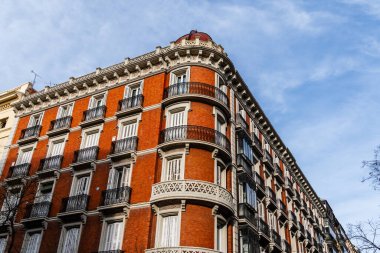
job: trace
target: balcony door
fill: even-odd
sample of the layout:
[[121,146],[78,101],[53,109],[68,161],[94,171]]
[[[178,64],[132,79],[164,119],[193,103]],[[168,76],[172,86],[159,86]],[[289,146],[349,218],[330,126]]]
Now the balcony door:
[[127,186],[129,186],[130,174],[130,165],[126,165],[128,166],[124,166],[113,168],[110,170],[109,175],[107,186],[107,189],[112,189],[121,188]]
[[102,251],[104,252],[108,252],[120,250],[122,245],[123,226],[123,222],[121,221],[112,221],[106,223],[104,238],[104,247]]
[[104,105],[105,103],[105,96],[104,94],[100,94],[102,95],[93,96],[90,101],[89,108],[90,109],[97,108]]
[[51,202],[52,194],[54,183],[54,181],[48,181],[50,182],[46,182],[40,183],[38,189],[34,203],[48,202]]
[[22,252],[29,253],[38,253],[39,251],[40,244],[41,240],[41,233],[40,231],[32,233],[30,233],[32,232],[26,233],[23,247]]
[[141,94],[141,91],[140,84],[136,85],[127,86],[125,92],[124,97],[127,98],[135,97]]
[[25,150],[21,150],[16,161],[16,165],[24,164],[26,163],[30,163],[32,156],[32,148]]
[[60,107],[59,108],[57,116],[57,119],[66,117],[71,115],[72,108],[72,104],[67,104],[69,105],[64,105]]
[[161,219],[160,239],[158,245],[156,246],[161,247],[174,247],[179,246],[179,218],[178,214],[174,214],[176,215],[170,215],[162,216]]
[[128,121],[124,123],[122,123],[119,132],[119,139],[123,139],[131,137],[137,136],[137,120],[131,120],[133,121]]
[[176,157],[172,158],[168,158],[166,161],[166,168],[165,168],[163,181],[169,181],[178,180],[182,179],[182,157]]
[[85,133],[85,137],[83,142],[82,149],[91,147],[99,145],[98,144],[99,132],[97,131],[93,132],[87,132]]
[[73,190],[71,194],[71,196],[75,196],[79,195],[88,194],[89,187],[90,181],[90,175],[80,175],[82,176],[77,176],[74,181]]
[[36,126],[41,125],[42,115],[43,114],[35,114],[37,115],[32,115],[30,118],[28,125],[28,129],[30,127],[32,127]]
[[69,228],[64,228],[63,230],[61,251],[59,252],[64,253],[70,253],[77,252],[78,248],[80,233],[80,228],[78,227],[67,227]]
[[59,139],[61,140],[53,141],[51,143],[51,147],[49,151],[48,157],[58,156],[63,154],[64,144],[64,139]]

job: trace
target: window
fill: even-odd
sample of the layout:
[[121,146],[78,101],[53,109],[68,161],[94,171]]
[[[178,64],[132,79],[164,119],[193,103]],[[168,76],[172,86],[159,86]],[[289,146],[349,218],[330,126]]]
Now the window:
[[253,162],[253,152],[250,143],[247,138],[243,137],[238,139],[238,153],[243,153],[248,160],[252,162]]
[[109,251],[116,250],[114,251],[120,250],[122,245],[123,225],[123,221],[118,221],[112,220],[114,221],[105,221],[105,224],[103,228],[103,246],[102,251]]
[[87,194],[88,192],[90,181],[90,175],[86,174],[82,174],[84,175],[76,175],[73,181],[71,196],[81,195],[83,194]]
[[239,104],[238,105],[238,111],[241,116],[243,119],[244,120],[246,120],[246,112],[243,107]]
[[134,97],[141,94],[141,83],[137,83],[139,84],[133,84],[126,86],[124,97],[127,98]]
[[178,213],[176,214],[168,214],[162,215],[160,219],[159,238],[157,247],[172,247],[179,246],[179,218]]
[[131,137],[137,136],[137,128],[138,124],[136,118],[135,120],[131,120],[124,122],[122,122],[119,131],[119,139],[123,139]]
[[223,91],[226,95],[227,91],[227,87],[224,82],[222,78],[222,77],[217,74],[216,75],[216,87]]
[[2,118],[4,119],[0,119],[0,129],[5,128],[8,120],[8,118]]
[[167,181],[178,180],[182,179],[181,170],[182,164],[182,157],[171,157],[173,158],[168,158],[166,161],[166,167],[164,173],[164,180],[162,181]]
[[107,185],[107,189],[113,189],[120,188],[125,186],[129,186],[130,176],[130,165],[125,165],[127,166],[122,166],[114,168],[111,169],[109,173],[108,183]]
[[217,220],[216,231],[216,250],[220,252],[227,252],[227,222],[222,219],[218,218]]
[[98,95],[91,97],[90,103],[89,105],[89,109],[97,108],[101,106],[105,105],[105,94],[102,94]]
[[80,227],[78,226],[73,226],[71,227],[64,227],[62,231],[61,240],[62,241],[61,243],[60,252],[63,253],[70,253],[77,252],[78,248],[79,239],[80,233]]
[[84,139],[82,141],[82,149],[90,147],[97,146],[98,145],[99,135],[99,130],[93,130],[95,131],[91,131],[85,132],[84,137]]
[[30,148],[21,149],[18,155],[17,162],[16,160],[16,165],[28,163],[32,162],[31,161],[33,149],[32,147]]
[[264,204],[260,201],[258,201],[258,216],[263,219],[264,219],[265,215],[265,213]]
[[217,116],[216,123],[216,130],[221,133],[225,135],[226,133],[227,125],[226,121],[222,116],[218,114]]
[[225,165],[224,167],[221,163],[217,163],[216,168],[216,178],[215,183],[220,186],[226,188],[226,170]]
[[189,68],[181,68],[183,69],[176,70],[171,73],[171,80],[170,85],[182,83],[189,82],[190,70]]
[[32,127],[36,126],[41,125],[42,116],[41,112],[40,114],[32,115],[30,118],[29,122],[28,127]]
[[39,251],[40,244],[41,240],[41,231],[37,231],[39,232],[27,232],[24,238],[23,246],[22,248],[22,252],[27,253],[38,253]]
[[5,236],[1,236],[0,239],[0,253],[4,253],[7,245],[7,237]]
[[180,108],[172,111],[171,110],[169,116],[168,127],[174,127],[179,126],[186,125],[185,118],[185,113],[186,113],[184,108]]
[[260,253],[259,240],[259,239],[255,232],[254,232],[249,229],[246,228],[239,231],[240,243],[240,252],[243,253]]
[[72,114],[73,104],[68,104],[60,106],[57,114],[57,119],[66,117],[71,115]]
[[54,184],[54,181],[50,181],[46,182],[41,182],[39,185],[38,190],[36,196],[35,203],[46,202],[50,202],[52,197],[52,193]]
[[64,147],[65,141],[65,139],[57,139],[59,140],[55,140],[51,141],[48,154],[47,156],[50,157],[61,155],[63,154]]
[[269,212],[269,224],[271,228],[277,232],[277,218],[275,214],[271,212]]
[[256,200],[256,193],[254,189],[247,183],[245,183],[243,184],[244,198],[244,202],[250,205],[251,207],[256,209],[257,205]]

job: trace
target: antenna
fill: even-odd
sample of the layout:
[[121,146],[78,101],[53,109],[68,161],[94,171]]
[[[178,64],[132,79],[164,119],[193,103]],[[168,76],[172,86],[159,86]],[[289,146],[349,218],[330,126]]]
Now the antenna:
[[37,73],[32,70],[31,69],[31,73],[35,74],[34,75],[34,78],[32,83],[34,87],[35,82],[37,77],[41,78],[41,76],[37,74]]

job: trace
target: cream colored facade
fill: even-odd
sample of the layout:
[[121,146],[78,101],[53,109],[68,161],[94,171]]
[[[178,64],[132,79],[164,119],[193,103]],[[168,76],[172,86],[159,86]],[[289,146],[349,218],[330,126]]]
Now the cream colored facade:
[[16,118],[11,104],[18,101],[32,88],[32,84],[29,82],[21,85],[17,87],[0,93],[0,173],[2,172],[9,145],[13,135],[14,131],[14,126],[16,126],[18,118]]

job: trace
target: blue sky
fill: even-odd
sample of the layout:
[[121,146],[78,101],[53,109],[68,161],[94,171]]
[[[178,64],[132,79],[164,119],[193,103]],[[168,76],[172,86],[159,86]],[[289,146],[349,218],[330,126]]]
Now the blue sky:
[[38,1],[0,1],[0,89],[4,90],[33,79],[32,69],[42,77],[37,80],[36,89],[42,89],[46,84],[66,81],[71,76],[78,76],[94,71],[96,67],[104,67],[120,62],[126,57],[134,57],[154,49],[159,45],[164,46],[193,29],[209,33],[217,43],[222,44],[283,140],[295,156],[298,163],[319,195],[329,201],[342,224],[379,217],[380,193],[375,192],[369,184],[360,182],[367,172],[361,168],[361,161],[372,158],[374,148],[380,144],[380,85],[380,2],[371,0],[280,1],[179,1],[103,1]]

